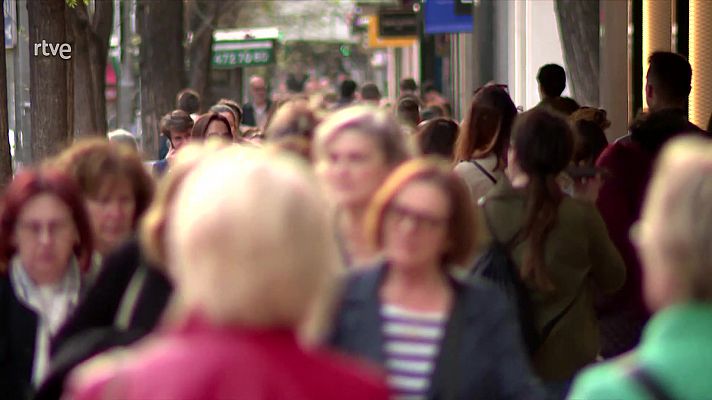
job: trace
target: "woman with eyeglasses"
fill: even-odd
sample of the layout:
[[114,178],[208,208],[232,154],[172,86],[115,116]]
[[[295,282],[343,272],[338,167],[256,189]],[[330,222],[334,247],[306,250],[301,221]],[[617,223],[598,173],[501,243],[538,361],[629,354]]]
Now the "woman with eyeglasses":
[[7,188],[0,213],[0,396],[9,399],[28,399],[47,374],[49,366],[50,340],[77,304],[84,288],[83,275],[90,265],[92,252],[92,233],[88,215],[78,187],[68,176],[53,170],[27,170],[18,174]]
[[529,369],[521,339],[509,305],[499,292],[480,283],[466,284],[452,278],[449,272],[452,267],[467,260],[472,252],[475,232],[475,216],[468,190],[447,164],[430,159],[415,159],[405,163],[394,171],[375,195],[368,212],[367,225],[370,238],[383,252],[385,261],[376,268],[353,274],[348,281],[338,311],[330,341],[332,345],[348,354],[359,356],[384,367],[394,398],[440,399],[540,399],[539,388]]
[[489,84],[475,91],[469,111],[460,129],[454,150],[455,172],[464,179],[475,201],[486,194],[502,177],[506,164],[506,152],[509,142],[512,124],[517,114],[517,110],[508,93],[505,85]]
[[529,292],[534,327],[540,336],[538,347],[530,349],[534,369],[547,387],[551,399],[558,399],[564,397],[572,378],[581,368],[595,361],[600,349],[599,328],[593,305],[594,293],[610,294],[622,287],[625,277],[625,267],[621,257],[609,237],[605,224],[592,201],[575,199],[564,195],[557,183],[557,177],[569,164],[575,146],[570,126],[565,120],[546,111],[537,109],[519,115],[512,131],[512,142],[509,148],[507,176],[502,180],[485,196],[480,207],[488,227],[490,239],[509,246],[511,258]]
[[712,391],[710,368],[712,363],[712,256],[710,241],[712,234],[712,144],[708,139],[687,137],[673,140],[662,152],[645,200],[640,220],[631,231],[631,238],[641,259],[643,270],[643,291],[647,307],[655,313],[644,329],[640,344],[632,352],[606,363],[594,366],[577,377],[570,399],[700,399],[709,398]]

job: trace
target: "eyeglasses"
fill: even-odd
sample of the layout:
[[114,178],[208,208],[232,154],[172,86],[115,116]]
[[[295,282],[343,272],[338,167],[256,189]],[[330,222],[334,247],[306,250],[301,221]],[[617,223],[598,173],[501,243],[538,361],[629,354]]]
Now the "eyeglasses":
[[66,220],[55,220],[44,223],[37,221],[18,221],[16,229],[18,230],[18,235],[22,237],[36,239],[42,236],[45,231],[49,237],[63,237],[71,232],[72,225],[70,221]]
[[484,89],[486,88],[493,87],[498,88],[504,91],[508,94],[509,94],[508,88],[508,84],[499,84],[490,82],[480,87],[473,92],[473,96],[476,95]]
[[399,225],[407,220],[412,221],[414,228],[430,230],[439,228],[445,225],[449,218],[432,215],[419,211],[413,210],[403,206],[395,204],[393,204],[388,207],[386,217],[389,222]]

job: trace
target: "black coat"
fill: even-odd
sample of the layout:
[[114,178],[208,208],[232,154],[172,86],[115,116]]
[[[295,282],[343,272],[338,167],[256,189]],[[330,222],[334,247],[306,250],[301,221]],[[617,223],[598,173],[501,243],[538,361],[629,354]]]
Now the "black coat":
[[[257,125],[254,112],[254,107],[252,103],[245,103],[242,108],[243,110],[243,114],[241,124],[247,126],[256,127]],[[271,100],[267,99],[266,104],[266,110],[270,110],[272,104]]]
[[[158,269],[148,266],[142,259],[140,247],[136,239],[131,239],[105,258],[99,276],[75,311],[53,339],[51,346],[52,354],[50,370],[46,380],[39,389],[35,399],[39,400],[58,399],[62,393],[64,381],[67,375],[74,367],[92,356],[116,346],[129,345],[152,331],[159,321],[166,306],[172,290],[172,286],[165,276]],[[115,320],[125,294],[138,270],[146,274],[142,283],[126,329],[118,329],[115,325]]]
[[[543,397],[537,381],[531,371],[513,312],[501,293],[483,283],[467,284],[451,279],[455,298],[452,311],[446,326],[443,341],[435,364],[427,399],[537,399]],[[365,358],[385,367],[384,341],[380,313],[381,304],[378,292],[388,267],[382,266],[352,276],[348,282],[338,311],[330,341],[331,345],[349,354]]]
[[34,360],[36,333],[38,322],[38,315],[19,301],[13,290],[9,275],[0,277],[0,399],[16,400],[27,399],[32,395],[32,372]]

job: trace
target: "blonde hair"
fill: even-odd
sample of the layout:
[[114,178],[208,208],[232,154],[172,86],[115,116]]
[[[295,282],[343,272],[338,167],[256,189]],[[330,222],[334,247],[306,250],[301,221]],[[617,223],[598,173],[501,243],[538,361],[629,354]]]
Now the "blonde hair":
[[178,189],[189,174],[200,162],[219,150],[229,146],[224,141],[215,139],[202,142],[191,142],[182,147],[173,160],[170,172],[161,179],[153,202],[146,212],[140,223],[139,232],[139,239],[146,257],[154,267],[165,268],[166,261],[165,227],[170,209],[174,202]]
[[179,301],[184,307],[202,309],[213,321],[264,327],[275,326],[296,327],[302,324],[332,284],[341,263],[334,236],[327,218],[324,204],[307,164],[294,157],[259,149],[233,147],[219,152],[203,162],[187,178],[177,193],[176,202],[167,224],[167,258],[175,277]]
[[688,287],[683,288],[692,299],[704,301],[712,301],[712,210],[710,204],[712,200],[712,141],[698,137],[684,137],[673,140],[663,151],[656,166],[642,214],[644,236],[650,226],[665,227],[651,237],[656,241],[650,245],[662,250],[666,267],[675,268],[675,273]]

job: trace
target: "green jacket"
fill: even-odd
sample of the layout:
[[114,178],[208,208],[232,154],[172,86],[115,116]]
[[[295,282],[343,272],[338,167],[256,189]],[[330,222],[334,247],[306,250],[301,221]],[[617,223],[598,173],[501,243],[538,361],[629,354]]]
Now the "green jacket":
[[[570,308],[556,324],[538,351],[532,357],[533,366],[539,377],[546,381],[558,381],[570,379],[583,367],[596,359],[600,346],[598,322],[594,310],[594,290],[604,293],[612,293],[621,287],[625,278],[625,267],[620,255],[609,238],[605,224],[594,205],[565,196],[559,208],[557,223],[547,237],[544,254],[547,274],[556,288],[546,293],[530,285],[536,324],[540,330],[571,304]],[[508,180],[502,178],[486,197],[486,209],[493,226],[495,236],[501,241],[509,241],[521,228],[525,218],[525,191],[513,188]],[[518,266],[522,265],[524,253],[529,241],[525,240],[513,250],[513,259]]]
[[656,314],[648,323],[644,331],[641,343],[637,349],[611,361],[594,366],[586,370],[576,379],[569,398],[577,400],[640,399],[649,399],[647,392],[626,376],[627,370],[636,364],[642,365],[658,382],[672,398],[683,400],[699,400],[712,398],[712,303],[693,303],[672,306]]

